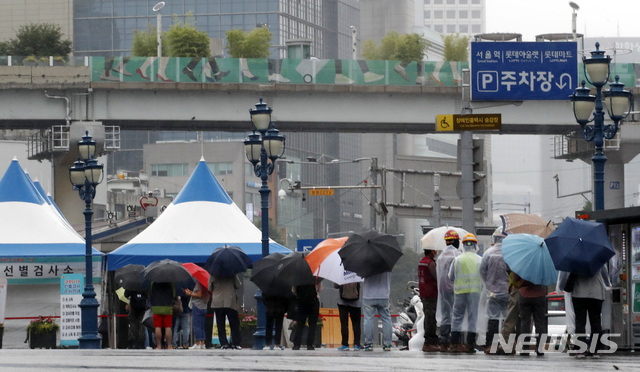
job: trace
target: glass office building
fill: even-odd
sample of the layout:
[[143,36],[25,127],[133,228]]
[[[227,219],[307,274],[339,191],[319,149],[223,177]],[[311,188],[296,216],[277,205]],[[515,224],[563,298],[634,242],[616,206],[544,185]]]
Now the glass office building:
[[[312,40],[312,56],[330,59],[351,57],[351,35],[349,27],[353,25],[359,28],[359,6],[357,0],[165,0],[166,5],[161,10],[162,16],[162,29],[166,31],[176,21],[184,22],[188,15],[192,15],[198,29],[206,31],[210,38],[225,39],[225,30],[240,29],[247,31],[266,25],[273,34],[272,58],[286,58],[286,40],[307,39]],[[73,4],[74,54],[78,56],[112,56],[129,55],[133,39],[133,30],[147,30],[149,24],[154,27],[157,23],[156,14],[152,9],[158,0],[74,0]]]

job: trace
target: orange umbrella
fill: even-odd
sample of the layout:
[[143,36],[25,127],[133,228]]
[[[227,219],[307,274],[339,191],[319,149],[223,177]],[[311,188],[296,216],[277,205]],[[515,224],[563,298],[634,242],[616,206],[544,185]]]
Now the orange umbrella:
[[342,247],[348,238],[349,237],[343,237],[341,238],[334,238],[326,239],[321,242],[314,248],[312,252],[308,254],[305,258],[310,266],[312,273],[316,274],[322,263],[330,254],[336,251]]
[[193,263],[182,263],[183,266],[199,283],[201,283],[204,288],[208,288],[208,285],[210,274],[205,270],[199,266]]

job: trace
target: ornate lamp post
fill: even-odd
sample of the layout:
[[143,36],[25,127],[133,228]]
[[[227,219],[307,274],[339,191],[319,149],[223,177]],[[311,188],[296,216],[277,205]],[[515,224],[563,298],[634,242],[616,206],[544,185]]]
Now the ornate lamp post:
[[[269,255],[269,227],[268,223],[269,195],[271,191],[267,185],[268,177],[273,171],[276,160],[283,155],[285,148],[285,137],[280,135],[271,119],[272,110],[260,97],[260,102],[255,104],[256,108],[249,110],[253,127],[253,131],[244,142],[247,158],[253,166],[255,175],[261,178],[262,185],[259,191],[261,195],[262,253],[263,258]],[[258,322],[254,338],[254,350],[261,350],[265,345],[265,330],[266,322],[265,309],[262,300],[262,294],[259,289],[255,296],[257,302]]]
[[[596,89],[596,96],[590,95],[590,89],[585,87],[585,81],[582,82],[582,87],[576,89],[575,93],[570,96],[573,106],[574,116],[581,127],[585,140],[595,142],[595,153],[592,158],[594,166],[594,210],[604,210],[604,164],[607,159],[603,152],[604,139],[612,139],[616,135],[620,121],[628,117],[633,101],[632,92],[623,89],[624,84],[619,83],[619,76],[615,77],[615,83],[610,83],[610,90],[602,90],[608,81],[610,73],[610,64],[611,58],[599,49],[600,44],[596,42],[596,50],[592,51],[590,59],[583,56],[584,74],[587,79]],[[604,124],[604,114],[603,105],[614,124]],[[589,119],[595,108],[593,119]],[[586,125],[592,121],[593,125]]]
[[86,207],[84,212],[85,218],[86,247],[85,260],[85,285],[82,299],[80,303],[82,335],[79,339],[79,349],[100,349],[101,338],[98,333],[97,318],[99,304],[97,300],[92,281],[92,240],[91,223],[92,215],[91,204],[95,196],[97,185],[102,182],[103,172],[103,164],[99,164],[95,159],[96,143],[86,130],[86,134],[78,144],[79,158],[69,170],[69,177],[73,186],[78,189],[80,198],[85,201]]

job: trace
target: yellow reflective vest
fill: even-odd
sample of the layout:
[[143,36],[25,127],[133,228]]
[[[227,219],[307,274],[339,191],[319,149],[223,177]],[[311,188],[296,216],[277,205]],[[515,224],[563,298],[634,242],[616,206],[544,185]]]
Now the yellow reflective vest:
[[479,267],[481,259],[478,255],[472,252],[466,252],[459,256],[455,260],[455,270],[454,293],[457,294],[477,292],[481,291],[482,284],[479,272]]

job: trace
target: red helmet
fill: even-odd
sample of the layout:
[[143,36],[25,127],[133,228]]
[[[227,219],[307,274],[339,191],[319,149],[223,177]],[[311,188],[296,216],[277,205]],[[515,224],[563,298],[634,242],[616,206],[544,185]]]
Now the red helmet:
[[458,234],[455,230],[451,230],[447,231],[444,237],[444,239],[445,241],[450,240],[460,240],[460,238]]

